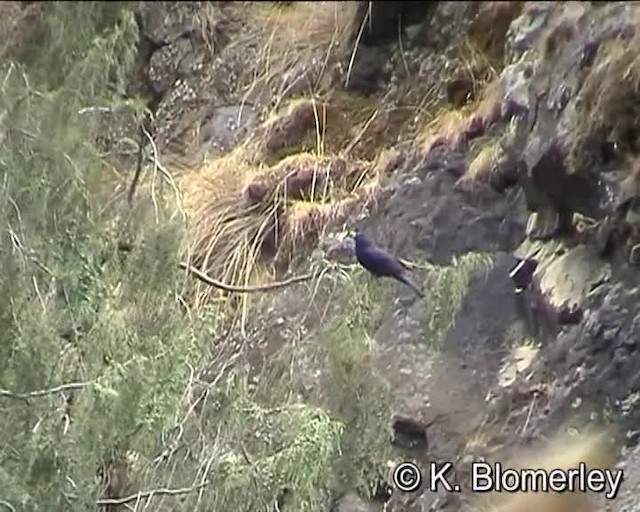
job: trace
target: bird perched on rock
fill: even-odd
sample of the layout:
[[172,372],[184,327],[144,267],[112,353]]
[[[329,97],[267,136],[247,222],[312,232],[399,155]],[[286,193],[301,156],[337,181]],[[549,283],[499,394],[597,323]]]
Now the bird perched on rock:
[[358,232],[355,236],[355,251],[358,262],[375,277],[391,277],[410,287],[421,299],[424,295],[418,285],[413,282],[409,276],[409,270],[398,260],[377,246],[365,235]]

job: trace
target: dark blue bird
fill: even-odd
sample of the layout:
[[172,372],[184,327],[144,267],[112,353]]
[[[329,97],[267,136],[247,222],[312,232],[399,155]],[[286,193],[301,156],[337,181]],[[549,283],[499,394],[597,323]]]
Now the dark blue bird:
[[382,249],[378,247],[365,235],[358,232],[355,236],[355,251],[358,262],[375,277],[391,277],[410,287],[421,299],[425,296],[420,289],[411,279],[409,275],[409,270],[402,263]]

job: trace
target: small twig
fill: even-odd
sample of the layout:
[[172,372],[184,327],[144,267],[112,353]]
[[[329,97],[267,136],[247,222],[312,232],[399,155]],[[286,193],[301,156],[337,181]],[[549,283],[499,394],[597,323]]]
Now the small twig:
[[310,280],[315,276],[311,273],[293,277],[286,280],[268,284],[249,287],[245,287],[226,284],[210,277],[194,267],[186,263],[180,262],[179,267],[191,273],[204,283],[228,292],[243,293],[251,293],[269,291],[285,287],[294,284]]
[[529,424],[532,414],[532,412],[536,402],[536,395],[534,394],[529,408],[527,417],[524,425],[521,432],[521,436],[524,436],[528,428]]
[[141,492],[123,498],[115,499],[101,499],[96,501],[97,506],[124,505],[132,501],[137,501],[141,499],[149,498],[158,495],[177,496],[187,494],[200,489],[208,485],[208,481],[201,484],[187,488],[170,489],[162,488]]
[[405,53],[402,40],[402,29],[403,31],[402,22],[402,16],[400,15],[398,19],[398,38],[399,48],[403,63],[404,67],[407,77],[411,76],[410,75],[410,71]]
[[82,115],[89,113],[96,113],[94,112],[103,113],[113,113],[113,108],[109,107],[93,106],[95,107],[86,107],[79,110],[77,114]]
[[4,500],[0,500],[0,505],[4,506],[8,510],[12,512],[16,512],[16,510],[9,502]]
[[250,466],[254,466],[254,463],[248,453],[243,443],[241,441],[240,445],[240,449],[243,456],[245,460]]
[[8,390],[0,389],[0,397],[5,397],[10,398],[27,400],[31,398],[40,397],[64,391],[84,388],[92,384],[91,382],[78,382],[76,383],[69,383],[60,385],[49,389],[39,390],[27,393],[14,393]]
[[360,141],[370,126],[377,117],[379,113],[379,110],[376,110],[367,121],[355,138],[351,141],[345,150],[345,155],[349,155],[353,149]]
[[368,10],[362,21],[359,31],[357,35],[353,50],[350,58],[344,85],[348,87],[350,82],[351,74],[355,60],[356,54],[367,22],[371,23],[372,19],[371,12],[371,3],[369,3]]
[[128,204],[131,205],[134,197],[137,186],[138,185],[142,169],[143,158],[144,148],[144,138],[145,134],[144,129],[142,122],[140,124],[140,133],[138,153],[137,164],[136,169],[129,191],[127,198]]

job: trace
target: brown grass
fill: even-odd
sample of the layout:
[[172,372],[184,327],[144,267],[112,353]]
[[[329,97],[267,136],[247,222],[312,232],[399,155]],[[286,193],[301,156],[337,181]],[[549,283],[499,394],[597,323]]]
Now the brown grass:
[[314,152],[319,155],[332,154],[348,155],[357,159],[374,160],[380,152],[397,142],[401,134],[410,131],[409,121],[415,114],[415,106],[389,105],[377,98],[363,97],[354,93],[337,90],[323,96],[323,100],[300,98],[287,103],[267,120],[245,144],[245,151],[253,163],[271,165],[284,157],[301,152]]
[[504,62],[504,52],[506,37],[509,28],[512,21],[522,13],[525,2],[494,1],[490,2],[480,2],[477,15],[469,30],[469,36],[471,41],[477,46],[479,50],[490,58],[494,67],[501,68]]
[[473,106],[467,106],[460,109],[443,108],[438,112],[433,120],[427,124],[423,132],[418,136],[418,140],[424,148],[428,150],[437,145],[442,144],[451,145],[456,144],[456,139],[463,130],[465,124],[469,122],[469,119],[474,110]]
[[[331,225],[344,221],[346,216],[375,192],[378,177],[371,165],[338,157],[321,157],[311,154],[302,154],[291,156],[266,169],[242,164],[238,169],[233,166],[243,160],[236,154],[214,160],[196,174],[183,178],[183,189],[187,191],[185,203],[190,219],[190,245],[189,252],[191,263],[211,276],[228,284],[245,286],[285,273],[292,263],[303,257],[319,235]],[[209,300],[212,290],[200,288],[200,300]]]
[[357,12],[358,2],[295,2],[285,5],[275,5],[269,1],[254,6],[254,14],[257,23],[264,27],[264,32],[260,37],[263,41],[263,48],[255,65],[255,78],[246,95],[262,97],[266,88],[268,96],[275,96],[275,105],[279,104],[284,98],[302,94],[316,92],[331,82],[331,77],[327,73],[337,61],[342,62],[349,57],[352,50],[353,35],[357,30]]
[[[461,106],[453,105],[440,105],[434,114],[429,115],[429,120],[423,128],[415,135],[419,144],[428,151],[437,145],[445,145],[455,148],[459,148],[477,136],[479,126],[487,127],[498,121],[500,116],[501,96],[502,89],[500,84],[498,68],[495,67],[491,57],[468,37],[460,45],[457,50],[457,54],[463,65],[461,72],[465,80],[470,82],[468,101]],[[483,127],[481,134],[486,131]]]
[[[186,208],[190,218],[191,260],[194,265],[211,276],[229,284],[245,286],[278,276],[306,253],[310,243],[329,226],[337,224],[362,203],[373,197],[381,177],[397,165],[395,157],[377,158],[399,140],[411,136],[416,118],[425,117],[431,119],[423,133],[425,141],[443,137],[455,144],[466,143],[480,116],[493,120],[499,99],[494,56],[487,53],[495,42],[465,39],[458,49],[462,77],[469,82],[469,96],[462,108],[433,110],[437,91],[412,82],[410,94],[401,86],[381,96],[367,98],[335,88],[335,79],[325,71],[344,65],[348,67],[352,50],[357,43],[357,2],[298,2],[285,5],[255,4],[250,17],[263,30],[257,40],[266,42],[257,62],[253,91],[266,88],[269,96],[276,98],[273,113],[242,147],[223,157],[215,159],[186,174],[182,180]],[[508,9],[499,2],[487,12],[504,17]],[[201,298],[206,299],[211,291],[200,288]]]
[[589,161],[593,159],[593,152],[602,142],[609,140],[616,143],[623,154],[634,151],[640,141],[638,137],[640,126],[640,35],[627,41],[617,40],[604,44],[600,49],[590,73],[586,76],[580,95],[580,100],[577,110],[578,120],[575,124],[576,130],[569,160],[571,171],[577,171],[589,165]]
[[[271,50],[277,52],[296,50],[303,48],[310,48],[323,47],[328,44],[338,46],[348,41],[356,28],[354,25],[358,2],[348,1],[338,4],[331,2],[293,2],[287,5],[272,5],[267,8],[265,23],[271,30],[272,45]],[[279,54],[274,54],[275,58]]]
[[465,38],[458,49],[457,54],[462,63],[468,78],[471,82],[471,96],[472,101],[477,101],[482,94],[486,86],[494,81],[498,78],[500,69],[502,69],[502,62],[497,62],[480,46],[475,43],[469,38]]
[[499,171],[499,165],[501,160],[505,155],[499,140],[495,138],[491,138],[482,145],[473,158],[471,162],[468,166],[465,173],[459,180],[459,182],[475,182],[489,184],[492,180],[492,176]]
[[477,101],[458,109],[446,107],[440,110],[418,135],[417,140],[427,151],[439,144],[448,145],[452,147],[459,147],[474,138],[464,135],[475,131],[477,124],[489,125],[499,120],[501,100],[501,88],[498,80],[494,79],[493,81],[485,85]]
[[192,24],[195,30],[195,36],[198,41],[203,43],[212,56],[217,53],[230,42],[230,35],[229,30],[235,26],[234,21],[229,16],[232,11],[217,3],[211,2],[203,5],[201,9],[193,17]]
[[254,161],[269,164],[296,152],[318,150],[327,124],[327,104],[303,98],[291,101],[279,112],[274,113],[257,131],[245,147],[254,154]]

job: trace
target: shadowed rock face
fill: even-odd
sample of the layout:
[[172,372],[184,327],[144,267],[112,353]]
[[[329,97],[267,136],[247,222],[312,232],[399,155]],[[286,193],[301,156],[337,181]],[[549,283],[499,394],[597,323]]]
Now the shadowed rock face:
[[[638,16],[637,11],[619,3],[594,9],[585,4],[567,6],[558,4],[542,3],[529,9],[512,24],[507,45],[511,52],[514,64],[506,68],[501,78],[505,86],[505,101],[517,106],[517,118],[502,139],[512,155],[520,155],[521,170],[520,180],[526,195],[528,205],[533,211],[551,207],[562,215],[579,212],[593,218],[601,218],[613,211],[619,199],[612,196],[600,173],[608,167],[622,164],[622,156],[616,152],[607,132],[586,133],[580,111],[584,108],[583,87],[603,45],[630,35],[619,26]],[[591,157],[576,156],[575,150],[578,146],[591,152]],[[532,58],[522,53],[526,50],[533,52],[535,65],[525,63]]]
[[360,40],[362,44],[369,46],[380,46],[397,41],[403,29],[408,26],[425,23],[428,19],[430,14],[435,6],[436,2],[427,1],[423,2],[395,1],[375,1],[373,2],[360,2],[358,13],[356,18],[355,29],[353,37],[357,39],[360,28],[363,22],[365,23]]

